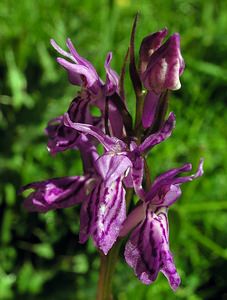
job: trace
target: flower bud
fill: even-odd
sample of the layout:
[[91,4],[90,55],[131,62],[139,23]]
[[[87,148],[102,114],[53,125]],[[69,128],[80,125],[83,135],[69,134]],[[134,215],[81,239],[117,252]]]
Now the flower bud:
[[[156,51],[149,57],[149,61],[145,70],[141,74],[141,79],[146,89],[155,93],[158,94],[168,89],[171,90],[178,90],[181,86],[179,77],[183,72],[185,66],[184,61],[181,55],[180,48],[180,37],[178,33],[173,34],[162,46],[157,49],[158,43],[155,41],[162,41],[164,34],[162,30],[162,35],[159,31],[159,36],[156,32],[156,38],[153,42],[153,45],[156,45]],[[153,52],[154,48],[153,46],[152,50]]]
[[140,64],[140,72],[142,75],[146,69],[149,62],[150,57],[161,45],[168,32],[167,28],[164,28],[164,29],[149,35],[145,37],[142,41],[139,52]]

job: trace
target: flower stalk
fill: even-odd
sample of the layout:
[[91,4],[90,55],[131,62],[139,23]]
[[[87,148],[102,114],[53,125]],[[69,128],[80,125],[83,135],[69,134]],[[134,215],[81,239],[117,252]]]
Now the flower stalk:
[[117,241],[113,247],[107,255],[105,255],[102,253],[100,253],[100,269],[98,287],[96,300],[111,300],[113,299],[112,292],[112,288],[113,274],[115,270],[118,257],[121,244],[121,240]]

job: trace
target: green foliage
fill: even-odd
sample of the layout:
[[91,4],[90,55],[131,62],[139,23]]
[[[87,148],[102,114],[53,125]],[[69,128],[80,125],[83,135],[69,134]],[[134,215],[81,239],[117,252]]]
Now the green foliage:
[[[152,151],[149,160],[153,177],[165,170],[191,160],[195,169],[200,157],[205,157],[205,174],[202,178],[183,187],[183,195],[169,213],[171,246],[183,283],[175,295],[170,289],[162,274],[152,286],[144,286],[135,277],[122,258],[119,264],[114,282],[116,299],[122,300],[133,299],[186,299],[191,300],[214,299],[226,299],[227,295],[225,280],[227,273],[227,222],[226,153],[227,145],[225,100],[227,80],[227,42],[225,38],[227,25],[227,1],[182,0],[150,1],[116,0],[80,1],[76,0],[62,1],[23,1],[2,0],[0,4],[0,38],[1,42],[0,57],[0,137],[0,287],[0,300],[15,299],[58,299],[94,299],[99,267],[98,257],[91,242],[83,246],[78,244],[79,212],[78,207],[48,213],[44,215],[30,214],[24,211],[21,205],[21,197],[16,195],[20,186],[29,182],[52,177],[81,174],[81,165],[78,153],[70,151],[50,157],[46,149],[46,140],[44,129],[48,120],[63,113],[76,93],[76,89],[68,83],[66,73],[55,62],[56,54],[49,44],[49,39],[53,38],[63,47],[66,37],[71,37],[79,52],[93,63],[102,77],[104,76],[103,64],[107,51],[113,50],[113,66],[119,73],[129,41],[129,35],[134,15],[138,10],[141,14],[136,40],[137,50],[142,37],[167,25],[171,32],[177,31],[181,33],[182,51],[187,66],[182,79],[182,90],[171,95],[170,109],[175,111],[177,116],[177,126],[172,138]],[[126,90],[131,112],[135,110],[134,96],[127,76],[126,81]]]

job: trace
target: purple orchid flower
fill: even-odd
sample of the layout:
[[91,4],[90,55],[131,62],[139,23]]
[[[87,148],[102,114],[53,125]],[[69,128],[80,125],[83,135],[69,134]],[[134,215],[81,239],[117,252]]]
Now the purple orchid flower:
[[[78,97],[72,102],[68,110],[69,115],[74,122],[81,122],[97,126],[98,122],[100,126],[102,126],[101,118],[96,118],[91,116],[90,110],[92,106],[96,106],[100,109],[103,119],[107,111],[109,110],[110,131],[114,136],[121,137],[123,133],[123,120],[121,114],[116,106],[115,101],[109,101],[107,104],[107,97],[111,98],[112,94],[119,93],[119,76],[115,71],[111,69],[110,65],[112,58],[112,52],[108,53],[104,64],[106,72],[106,84],[101,80],[92,64],[88,61],[80,56],[75,49],[70,39],[67,39],[67,46],[70,52],[66,52],[58,46],[54,40],[51,40],[51,44],[59,53],[72,61],[72,62],[62,58],[57,58],[57,61],[68,71],[69,79],[71,83],[82,87],[82,90]],[[72,148],[76,148],[78,135],[74,130],[65,127],[62,121],[62,115],[50,121],[46,129],[49,138],[48,145],[48,149],[52,154]],[[108,104],[108,110],[105,109]]]
[[151,34],[147,36],[142,40],[139,52],[140,63],[140,67],[139,68],[140,74],[143,74],[146,70],[151,56],[161,45],[168,32],[167,28],[165,28],[157,32]]
[[[183,73],[185,65],[180,50],[180,37],[178,33],[173,34],[161,47],[160,45],[167,33],[166,29],[165,29],[151,36],[152,41],[152,45],[151,52],[153,52],[149,57],[149,61],[147,64],[147,56],[140,54],[143,67],[144,65],[143,60],[144,56],[146,57],[146,69],[144,66],[141,70],[141,79],[146,89],[152,91],[156,94],[159,94],[167,89],[172,90],[178,90],[181,86],[179,76]],[[142,53],[144,52],[145,44],[142,48],[141,52]]]
[[52,38],[51,40],[51,44],[57,52],[69,59],[71,62],[63,58],[58,57],[57,62],[61,65],[67,70],[70,82],[75,85],[78,85],[90,91],[93,96],[97,96],[93,99],[102,98],[103,93],[106,95],[110,95],[118,91],[119,85],[119,77],[117,73],[110,68],[110,63],[112,59],[112,52],[108,53],[106,59],[105,63],[106,77],[106,81],[105,85],[98,75],[93,65],[87,60],[79,55],[72,43],[69,37],[66,42],[69,52],[64,51]]
[[92,179],[94,176],[94,161],[98,158],[98,154],[95,147],[85,135],[80,135],[78,139],[78,148],[81,152],[81,156],[83,164],[84,172],[85,176],[74,176],[58,178],[49,179],[45,181],[35,182],[29,184],[21,188],[20,192],[24,192],[26,190],[33,189],[34,191],[25,199],[24,204],[25,208],[30,211],[45,212],[56,209],[70,207],[83,202],[88,197],[88,193]]
[[44,181],[31,183],[25,186],[21,189],[21,193],[22,192],[29,189],[35,190],[28,196],[24,202],[24,206],[28,211],[46,212],[50,210],[69,207],[73,206],[80,203],[85,200],[86,196],[85,183],[89,178],[88,176],[74,176],[70,177],[55,178]]
[[69,52],[64,51],[53,39],[50,40],[51,44],[57,52],[69,59],[71,62],[63,58],[58,57],[57,62],[65,68],[68,72],[69,80],[72,84],[82,86],[92,91],[96,95],[99,93],[100,87],[104,83],[100,79],[95,69],[91,63],[84,58],[80,56],[74,47],[70,39],[67,39],[66,44],[69,50]]
[[[75,130],[65,126],[63,120],[63,115],[53,119],[49,122],[47,127],[46,132],[48,136],[48,142],[47,147],[51,154],[56,154],[57,152],[64,151],[68,149],[77,149],[80,142],[80,135]],[[102,127],[102,121],[101,117],[95,117],[91,115],[90,110],[90,104],[89,93],[83,90],[71,103],[69,107],[68,111],[70,118],[76,122],[81,122],[91,124],[95,126]]]
[[167,278],[172,289],[176,290],[180,283],[180,278],[177,272],[174,264],[173,257],[169,249],[169,233],[167,213],[168,207],[171,205],[180,197],[181,193],[180,185],[185,182],[195,179],[203,174],[203,160],[201,160],[197,171],[194,175],[183,177],[176,177],[182,172],[190,171],[192,167],[191,164],[185,164],[183,167],[170,170],[156,178],[150,189],[146,194],[144,202],[137,206],[129,215],[126,220],[121,231],[120,236],[125,236],[133,228],[134,228],[128,241],[125,248],[125,258],[127,263],[133,268],[135,273],[142,282],[146,284],[151,284],[157,277],[160,270]]
[[178,90],[181,86],[179,78],[183,73],[185,65],[180,50],[180,38],[179,34],[175,33],[162,45],[161,45],[168,32],[169,31],[165,28],[144,38],[141,44],[140,51],[140,74],[141,80],[145,87],[148,91],[145,97],[144,104],[143,116],[142,120],[144,128],[149,128],[153,123],[161,94],[167,90]]

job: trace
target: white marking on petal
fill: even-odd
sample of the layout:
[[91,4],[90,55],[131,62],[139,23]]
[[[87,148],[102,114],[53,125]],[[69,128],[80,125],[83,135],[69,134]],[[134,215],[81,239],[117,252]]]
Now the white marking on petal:
[[101,204],[100,207],[100,213],[104,215],[104,214],[106,210],[106,205],[105,204]]
[[167,70],[168,68],[168,63],[167,63],[165,58],[161,59],[161,61],[160,66],[161,64],[160,72],[158,78],[159,82],[160,80],[159,84],[161,83],[162,86],[164,82],[165,82]]

